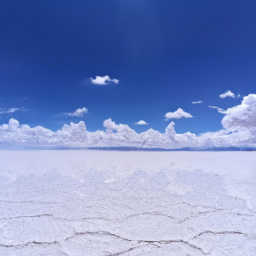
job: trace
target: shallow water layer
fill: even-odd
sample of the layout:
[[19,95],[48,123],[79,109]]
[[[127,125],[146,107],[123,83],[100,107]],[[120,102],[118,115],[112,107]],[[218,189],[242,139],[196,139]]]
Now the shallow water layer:
[[0,255],[66,256],[103,255],[125,255],[129,256],[142,255],[160,256],[165,255],[181,256],[194,255],[248,255],[256,255],[256,152],[117,152],[80,150],[82,151],[0,151]]

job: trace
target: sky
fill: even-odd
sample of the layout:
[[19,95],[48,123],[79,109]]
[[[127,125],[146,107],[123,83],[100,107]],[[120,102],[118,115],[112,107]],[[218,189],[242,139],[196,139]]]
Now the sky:
[[10,118],[14,118],[32,127],[40,125],[53,131],[60,129],[65,123],[84,121],[88,131],[104,130],[103,121],[110,118],[117,123],[127,124],[139,134],[151,128],[163,133],[167,125],[174,120],[177,133],[189,132],[199,134],[222,129],[221,121],[224,117],[222,111],[240,104],[243,97],[256,92],[256,2],[251,0],[244,1],[230,0],[107,0],[50,0],[0,1],[0,124],[8,123]]

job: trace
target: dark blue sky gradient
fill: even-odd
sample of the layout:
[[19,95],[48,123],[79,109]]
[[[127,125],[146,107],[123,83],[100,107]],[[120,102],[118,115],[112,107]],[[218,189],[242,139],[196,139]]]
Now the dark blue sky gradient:
[[[16,112],[11,116],[32,126],[41,125],[54,130],[59,129],[65,123],[84,120],[89,131],[103,129],[102,122],[109,117],[117,123],[127,124],[139,132],[152,128],[163,132],[168,123],[163,119],[166,112],[173,112],[179,107],[192,114],[195,118],[174,120],[177,132],[182,133],[188,131],[198,133],[220,130],[223,115],[207,106],[212,105],[224,108],[231,107],[240,103],[241,99],[220,99],[219,95],[229,89],[236,94],[246,95],[256,92],[256,1],[216,0],[94,0],[40,0],[2,0],[0,6],[0,108],[25,107],[27,111]],[[96,86],[84,81],[97,75],[120,79],[120,83],[116,85]],[[61,112],[72,112],[81,107],[86,107],[90,111],[82,118],[68,118],[60,117]],[[134,122],[142,119],[148,122],[148,126],[135,126]],[[2,115],[1,123],[7,123],[10,116]],[[191,101],[203,100],[203,104],[193,105]]]

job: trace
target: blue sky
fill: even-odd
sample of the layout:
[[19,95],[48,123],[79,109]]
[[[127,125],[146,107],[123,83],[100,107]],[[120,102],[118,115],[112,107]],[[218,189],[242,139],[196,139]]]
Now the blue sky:
[[[9,0],[0,2],[0,109],[6,111],[11,108],[24,108],[18,111],[0,114],[0,123],[6,123],[12,117],[31,126],[40,125],[56,131],[65,123],[84,121],[89,131],[103,129],[102,122],[110,117],[117,123],[127,124],[139,133],[150,128],[163,132],[170,121],[176,122],[175,130],[179,133],[189,131],[195,133],[220,130],[223,115],[207,106],[217,106],[224,109],[240,104],[241,99],[229,97],[222,99],[218,96],[229,89],[236,95],[247,95],[256,91],[256,1],[217,0],[213,1],[199,0],[111,0],[61,1]],[[194,118],[182,118],[165,121],[165,113],[177,111],[178,107],[191,114]],[[118,84],[110,82],[106,85],[95,85],[88,79],[106,75],[119,80]],[[64,113],[70,113],[83,106],[89,110],[83,117],[68,116]],[[133,124],[140,120],[145,120],[149,125],[141,126]],[[202,104],[191,104],[201,99]]]

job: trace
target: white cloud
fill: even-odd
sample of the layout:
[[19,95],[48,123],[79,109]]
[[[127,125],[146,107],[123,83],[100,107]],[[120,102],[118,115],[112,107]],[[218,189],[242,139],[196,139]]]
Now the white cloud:
[[237,98],[240,98],[241,96],[241,94],[239,94],[238,93]]
[[137,133],[127,125],[125,124],[121,124],[117,125],[114,121],[111,120],[111,118],[106,120],[103,123],[103,125],[106,129],[107,133],[113,134],[112,133],[115,131],[121,135],[126,137],[127,135],[128,137],[132,134],[133,135]]
[[235,94],[233,93],[229,90],[224,93],[218,96],[223,99],[227,97],[230,97],[235,98]]
[[179,108],[174,112],[170,112],[166,113],[165,118],[166,116],[166,120],[173,119],[178,119],[183,117],[187,118],[191,118],[194,117],[190,114],[184,111],[183,109]]
[[112,82],[116,84],[120,83],[119,82],[119,80],[117,79],[112,79]]
[[77,124],[64,125],[61,130],[55,132],[40,126],[32,128],[27,125],[20,125],[18,121],[14,119],[10,119],[9,124],[4,124],[0,126],[0,143],[5,144],[49,146],[85,147],[127,147],[150,148],[165,148],[169,149],[188,148],[200,148],[202,149],[216,147],[227,147],[234,146],[241,147],[250,145],[256,147],[256,139],[254,144],[255,135],[247,129],[235,130],[235,131],[228,129],[217,132],[207,133],[197,136],[189,132],[182,134],[176,134],[174,127],[175,123],[171,122],[167,127],[165,133],[161,133],[152,129],[150,129],[145,132],[139,134],[137,133],[127,125],[121,124],[117,124],[110,119],[104,121],[105,131],[87,132],[84,122],[80,122]]
[[83,108],[79,108],[73,112],[72,113],[68,113],[68,116],[75,117],[84,117],[82,116],[88,112],[88,109],[84,107]]
[[141,120],[135,123],[137,125],[148,125],[148,123],[147,123],[143,120]]
[[201,101],[193,101],[192,104],[201,104],[203,102]]
[[224,109],[214,106],[207,106],[210,108],[217,109],[218,112],[224,114],[226,114],[226,111]]
[[7,127],[11,130],[16,130],[19,126],[19,122],[16,120],[12,118],[9,120],[9,127]]
[[26,109],[24,108],[10,108],[7,110],[2,110],[0,107],[0,114],[11,114],[17,111],[23,111]]
[[114,78],[115,79],[112,79],[107,75],[102,77],[100,76],[96,76],[96,78],[95,79],[91,78],[90,79],[93,84],[100,85],[107,85],[109,81],[110,84],[111,82],[117,84],[119,83],[119,80]]
[[208,132],[197,136],[189,132],[182,134],[177,134],[175,130],[175,123],[171,122],[166,128],[164,134],[152,129],[139,134],[125,124],[117,124],[110,119],[104,120],[103,125],[106,129],[105,131],[99,131],[91,132],[87,131],[84,122],[66,124],[59,130],[55,132],[40,126],[32,128],[27,125],[20,125],[18,121],[14,119],[10,119],[8,124],[0,125],[0,143],[3,144],[51,146],[84,147],[127,147],[150,148],[164,148],[169,149],[190,148],[199,149],[236,147],[245,148],[249,147],[256,148],[256,94],[250,94],[244,98],[240,105],[224,110],[217,107],[211,106],[226,115],[222,120],[223,129],[217,132]]
[[249,94],[248,96],[244,97],[240,105],[230,108],[229,107],[226,111],[226,116],[222,119],[222,124],[224,128],[237,127],[241,127],[252,128],[256,129],[256,94]]

